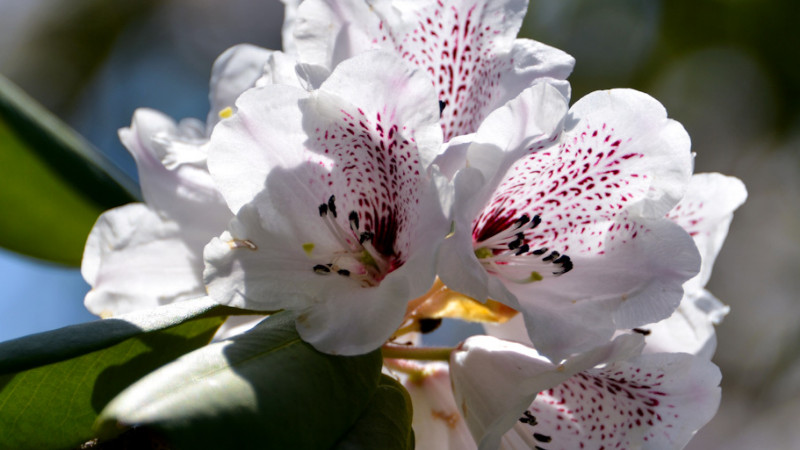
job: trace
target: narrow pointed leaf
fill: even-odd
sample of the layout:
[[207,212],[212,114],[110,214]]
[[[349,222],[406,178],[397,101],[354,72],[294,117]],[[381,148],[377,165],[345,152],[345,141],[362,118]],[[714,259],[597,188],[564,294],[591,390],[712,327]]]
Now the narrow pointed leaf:
[[101,211],[136,200],[138,189],[133,181],[79,135],[5,78],[0,75],[0,207],[3,211],[0,221],[0,246],[28,255],[70,265],[79,265],[86,236]]
[[386,450],[413,450],[415,442],[412,427],[413,412],[411,399],[405,388],[396,380],[386,375],[382,375],[381,381],[375,394],[359,420],[335,446],[335,450],[357,450],[375,448]]
[[124,391],[108,405],[96,423],[100,439],[112,438],[127,429],[152,430],[165,437],[173,448],[267,448],[320,449],[331,448],[357,421],[371,401],[379,383],[382,359],[379,351],[348,357],[320,353],[298,336],[291,313],[279,313],[263,321],[248,333],[197,350],[147,376]]
[[149,372],[190,351],[207,344],[230,310],[204,298],[165,306],[157,309],[68,327],[0,343],[0,448],[29,449],[54,448],[73,448],[93,438],[92,425],[102,408],[119,392]]

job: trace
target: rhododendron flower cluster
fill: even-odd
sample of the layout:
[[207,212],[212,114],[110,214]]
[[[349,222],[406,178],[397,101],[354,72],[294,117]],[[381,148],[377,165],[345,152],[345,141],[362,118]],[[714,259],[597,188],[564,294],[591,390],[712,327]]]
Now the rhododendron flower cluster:
[[[108,316],[206,295],[218,303],[265,314],[290,310],[301,338],[325,354],[358,355],[383,348],[384,372],[403,382],[413,401],[417,448],[655,448],[681,448],[714,415],[720,399],[720,372],[710,361],[715,344],[713,327],[728,310],[704,288],[734,212],[747,195],[740,181],[717,174],[694,174],[690,137],[655,98],[628,88],[594,92],[572,103],[567,78],[575,61],[568,54],[538,42],[516,37],[528,4],[522,0],[305,0],[288,2],[284,53],[242,45],[226,51],[213,66],[208,121],[177,123],[155,111],[140,110],[119,136],[137,161],[145,201],[106,212],[95,225],[86,247],[82,274],[93,287],[85,302],[90,311]],[[420,346],[419,333],[431,332],[443,318],[485,323],[486,336],[474,336],[450,349]]]

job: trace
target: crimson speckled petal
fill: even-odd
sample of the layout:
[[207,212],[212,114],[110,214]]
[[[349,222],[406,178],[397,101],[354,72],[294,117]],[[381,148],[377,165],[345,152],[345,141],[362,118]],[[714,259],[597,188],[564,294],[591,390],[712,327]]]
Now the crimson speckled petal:
[[435,87],[438,99],[442,104],[442,124],[445,140],[475,131],[489,113],[514,97],[537,80],[546,78],[558,83],[565,95],[570,91],[564,80],[571,72],[574,60],[563,52],[535,41],[515,39],[527,7],[527,1],[511,0],[492,2],[484,0],[436,1],[382,1],[368,2],[345,0],[309,0],[300,5],[295,33],[298,50],[304,60],[331,67],[367,48],[380,48],[393,51],[428,74]]
[[[512,160],[509,164],[468,156],[470,169],[456,175],[455,186],[470,186],[471,196],[456,195],[453,214],[456,235],[443,246],[439,272],[448,287],[484,301],[486,297],[507,303],[524,314],[532,341],[540,351],[556,359],[590,348],[599,341],[609,339],[616,328],[631,328],[668,317],[682,299],[682,283],[695,274],[700,261],[691,238],[665,216],[683,196],[691,174],[691,158],[688,135],[678,123],[667,118],[665,109],[648,95],[630,90],[615,90],[588,94],[570,109],[561,132],[553,140],[529,142],[519,138],[510,140],[524,146],[493,152],[491,144],[505,140],[492,134],[513,134],[528,124],[513,122],[504,128],[480,127],[466,153],[494,152]],[[484,188],[477,189],[478,181],[466,181],[479,171],[485,181]],[[494,177],[487,166],[499,168]],[[478,265],[487,275],[476,274]],[[485,122],[492,122],[497,110]]]

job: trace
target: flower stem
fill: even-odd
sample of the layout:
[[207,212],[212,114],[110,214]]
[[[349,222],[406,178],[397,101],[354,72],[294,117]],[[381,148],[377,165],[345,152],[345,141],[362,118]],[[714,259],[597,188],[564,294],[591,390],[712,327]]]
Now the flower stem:
[[387,343],[381,348],[382,354],[384,358],[398,359],[417,360],[442,361],[449,361],[450,355],[454,349],[450,347],[419,347],[396,345]]

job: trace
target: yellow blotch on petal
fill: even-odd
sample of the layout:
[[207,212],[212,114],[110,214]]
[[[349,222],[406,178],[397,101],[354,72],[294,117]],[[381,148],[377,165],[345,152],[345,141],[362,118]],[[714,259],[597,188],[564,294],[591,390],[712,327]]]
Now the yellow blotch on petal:
[[307,256],[311,257],[313,249],[314,249],[315,245],[314,243],[309,242],[307,243],[302,244],[302,247]]
[[218,114],[220,118],[224,119],[229,118],[233,115],[233,109],[229,106],[225,108],[221,110],[220,110]]

